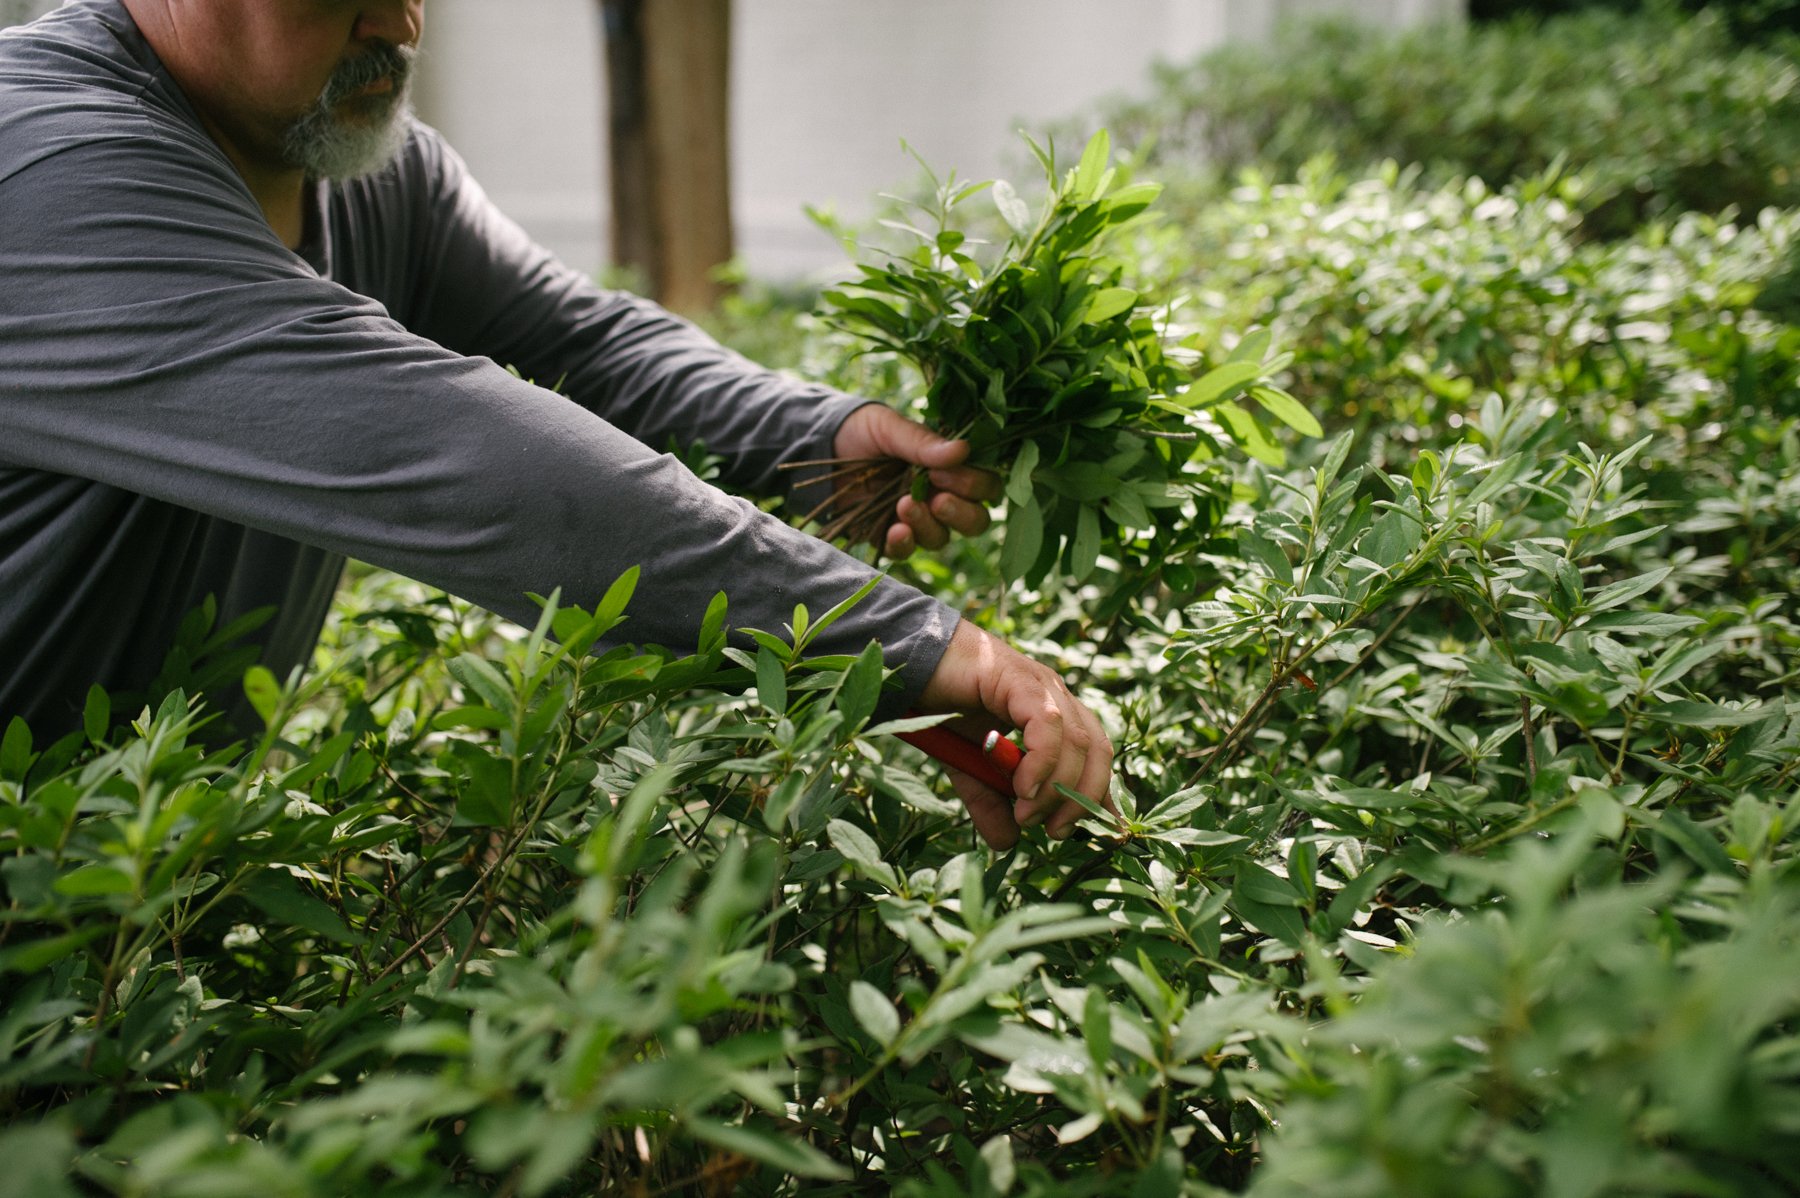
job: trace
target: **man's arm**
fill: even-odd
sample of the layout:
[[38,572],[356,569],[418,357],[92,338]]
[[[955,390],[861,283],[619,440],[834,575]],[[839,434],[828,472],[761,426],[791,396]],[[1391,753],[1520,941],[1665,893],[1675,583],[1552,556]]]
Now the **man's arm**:
[[[389,567],[526,622],[535,614],[525,594],[561,588],[570,601],[591,605],[624,568],[641,564],[645,577],[625,635],[679,648],[690,643],[713,593],[729,592],[736,625],[780,629],[798,600],[820,609],[857,590],[870,568],[714,489],[577,404],[408,332],[380,306],[319,278],[276,240],[222,158],[148,129],[149,136],[84,140],[0,180],[0,209],[32,215],[0,229],[0,464],[86,478]],[[1052,805],[1054,782],[1069,781],[1102,796],[1108,752],[1092,718],[1047,671],[958,622],[941,603],[886,581],[817,644],[822,652],[853,652],[878,639],[902,683],[902,698],[1021,727],[1028,751],[1024,794]],[[962,787],[990,841],[1001,842],[1008,832]],[[1082,738],[1062,735],[1072,722],[1087,729]]]
[[[159,135],[85,141],[0,181],[0,208],[29,217],[0,226],[0,462],[90,479],[383,565],[528,623],[536,614],[526,595],[561,588],[567,600],[590,605],[630,565],[644,568],[643,593],[624,635],[679,648],[690,641],[714,592],[729,592],[735,625],[780,629],[798,601],[826,607],[859,588],[869,568],[700,482],[671,457],[656,453],[577,404],[408,332],[378,305],[319,278],[275,239],[223,160]],[[910,698],[924,687],[954,628],[954,614],[916,591],[888,581],[833,630],[822,651],[854,652],[880,639]]]
[[412,254],[425,273],[415,308],[402,317],[413,330],[461,353],[487,356],[559,391],[656,450],[700,441],[725,459],[725,477],[733,486],[759,494],[784,494],[795,477],[780,464],[834,456],[836,432],[851,412],[868,402],[763,368],[726,349],[701,330],[644,298],[600,288],[556,260],[492,205],[456,154],[430,129],[419,127],[391,187],[405,194],[389,194],[381,202],[411,208]]

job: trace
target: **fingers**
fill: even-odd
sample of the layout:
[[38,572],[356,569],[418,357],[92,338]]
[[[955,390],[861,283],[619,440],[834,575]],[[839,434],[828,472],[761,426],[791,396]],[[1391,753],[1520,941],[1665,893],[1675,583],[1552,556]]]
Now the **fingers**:
[[[1114,810],[1109,795],[1114,750],[1097,716],[1073,695],[1056,672],[964,622],[959,628],[920,700],[926,710],[980,711],[1018,729],[1025,755],[1014,777],[1016,798],[1006,812],[1009,822],[1021,828],[1043,825],[1052,836],[1067,837],[1086,812],[1082,805],[1061,796],[1060,785]],[[983,815],[999,828],[998,818],[989,811]]]
[[902,497],[895,506],[899,522],[887,529],[885,549],[891,558],[903,558],[918,548],[937,550],[947,545],[953,532],[968,536],[978,535],[989,527],[992,519],[985,508],[958,496],[941,492],[931,497],[929,503],[922,503],[910,496]]
[[1020,839],[1020,828],[1014,817],[1013,804],[1001,795],[972,777],[958,770],[948,769],[952,785],[969,813],[971,822],[977,832],[991,848],[1002,851],[1012,848]]
[[928,472],[929,481],[936,490],[977,503],[997,502],[1003,494],[1003,485],[999,476],[993,472],[975,467],[959,466],[946,469],[933,469]]
[[1026,726],[1027,759],[1014,779],[1019,798],[1015,806],[1014,816],[1023,827],[1043,825],[1052,836],[1066,837],[1087,811],[1081,804],[1063,797],[1060,786],[1097,800],[1108,802],[1113,748],[1096,716],[1073,696],[1060,679],[1047,669],[1045,714],[1035,722],[1040,730],[1034,745],[1031,725]]
[[895,505],[896,522],[891,524],[877,540],[886,555],[895,560],[903,559],[919,548],[938,550],[948,544],[953,533],[969,536],[979,535],[991,525],[991,517],[985,508],[953,495],[939,493],[923,504],[910,496],[903,496]]
[[985,507],[952,494],[941,492],[932,496],[929,503],[929,511],[939,524],[951,530],[966,536],[974,536],[986,531],[991,522],[991,516]]
[[913,529],[905,523],[897,523],[890,526],[885,533],[882,548],[886,556],[894,560],[902,560],[910,556],[918,546]]
[[837,433],[834,447],[838,456],[856,458],[890,457],[930,469],[958,467],[966,459],[970,448],[966,440],[949,440],[881,404],[867,404],[850,413]]

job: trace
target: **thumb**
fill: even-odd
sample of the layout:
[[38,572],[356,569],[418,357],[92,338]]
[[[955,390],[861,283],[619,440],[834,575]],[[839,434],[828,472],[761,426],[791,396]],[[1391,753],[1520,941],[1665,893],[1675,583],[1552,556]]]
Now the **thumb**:
[[960,464],[968,457],[969,445],[967,441],[946,439],[924,425],[911,420],[889,409],[882,409],[879,417],[871,420],[868,431],[873,448],[878,455],[887,456],[930,469],[949,468]]

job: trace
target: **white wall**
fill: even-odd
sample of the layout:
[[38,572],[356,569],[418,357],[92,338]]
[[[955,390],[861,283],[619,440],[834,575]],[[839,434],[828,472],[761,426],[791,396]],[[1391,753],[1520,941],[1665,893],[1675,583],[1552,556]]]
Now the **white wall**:
[[[1229,40],[1259,40],[1285,17],[1342,10],[1391,24],[1461,17],[1463,0],[736,0],[734,24],[733,192],[739,249],[753,274],[784,277],[832,267],[842,260],[838,247],[803,216],[803,204],[831,205],[848,218],[865,215],[875,194],[914,179],[916,167],[899,146],[903,138],[936,168],[954,167],[964,179],[991,178],[1019,162],[1017,128],[1083,112],[1102,96],[1140,89],[1154,60],[1182,61]],[[497,202],[572,265],[592,271],[604,263],[604,109],[598,0],[432,0],[418,108],[456,144]]]
[[0,27],[15,24],[22,24],[34,19],[56,6],[59,0],[0,0]]

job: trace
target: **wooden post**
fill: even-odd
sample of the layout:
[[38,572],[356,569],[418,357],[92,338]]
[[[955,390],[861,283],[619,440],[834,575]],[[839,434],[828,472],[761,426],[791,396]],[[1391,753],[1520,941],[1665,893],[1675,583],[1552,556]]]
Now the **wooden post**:
[[640,272],[651,296],[674,311],[695,314],[714,308],[724,289],[712,276],[716,268],[733,258],[729,179],[729,112],[730,0],[603,0],[609,101],[609,149],[612,240],[614,262]]

